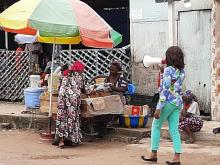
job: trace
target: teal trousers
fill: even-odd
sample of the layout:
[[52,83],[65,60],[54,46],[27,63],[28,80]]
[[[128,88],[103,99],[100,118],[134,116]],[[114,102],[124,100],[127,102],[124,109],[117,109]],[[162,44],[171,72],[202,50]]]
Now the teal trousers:
[[171,136],[173,143],[174,152],[177,153],[181,153],[181,142],[178,125],[179,125],[179,118],[181,106],[179,107],[176,106],[169,103],[166,103],[163,109],[161,110],[160,117],[159,119],[153,119],[151,130],[151,150],[157,151],[159,147],[160,140],[160,136],[161,128],[165,120],[169,121],[168,122],[169,128],[169,132]]

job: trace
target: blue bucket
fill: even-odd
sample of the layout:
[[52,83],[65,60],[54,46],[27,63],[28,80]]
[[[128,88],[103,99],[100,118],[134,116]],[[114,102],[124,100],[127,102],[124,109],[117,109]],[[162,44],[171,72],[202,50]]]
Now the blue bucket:
[[29,87],[25,89],[24,90],[24,98],[25,104],[27,108],[39,108],[40,106],[40,96],[44,91],[46,89],[42,88],[35,88]]

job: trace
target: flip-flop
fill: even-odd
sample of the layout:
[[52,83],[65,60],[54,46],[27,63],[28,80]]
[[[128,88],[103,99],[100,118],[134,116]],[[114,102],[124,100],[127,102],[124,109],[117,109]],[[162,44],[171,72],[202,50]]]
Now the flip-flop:
[[186,140],[186,142],[184,143],[189,144],[193,144],[194,142],[195,141]]
[[180,162],[176,162],[166,161],[166,164],[169,165],[181,165],[181,163]]
[[157,158],[144,158],[146,157],[142,155],[141,158],[141,159],[150,163],[157,163]]

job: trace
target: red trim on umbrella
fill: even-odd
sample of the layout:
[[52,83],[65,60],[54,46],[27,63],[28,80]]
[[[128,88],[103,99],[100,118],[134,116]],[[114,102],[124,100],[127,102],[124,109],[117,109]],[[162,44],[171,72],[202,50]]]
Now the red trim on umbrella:
[[112,48],[114,47],[113,42],[109,39],[94,39],[88,38],[81,36],[81,38],[83,45],[90,47],[103,48]]
[[15,29],[3,28],[3,30],[11,33],[23,34],[30,35],[36,35],[37,34],[37,30],[33,29],[34,28],[26,27],[28,28],[20,29]]

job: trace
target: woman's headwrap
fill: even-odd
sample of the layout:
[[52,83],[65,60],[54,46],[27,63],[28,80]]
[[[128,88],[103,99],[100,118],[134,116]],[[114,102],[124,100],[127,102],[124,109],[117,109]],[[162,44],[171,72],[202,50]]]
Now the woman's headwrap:
[[71,67],[71,71],[75,71],[80,72],[84,71],[85,67],[85,65],[79,61],[75,61]]
[[183,95],[183,100],[190,102],[193,101],[197,101],[197,99],[195,95],[193,94],[191,90],[189,90],[185,91],[185,93]]
[[187,97],[191,97],[193,94],[191,90],[187,90],[185,93],[185,94]]
[[63,76],[67,76],[69,74],[69,70],[64,70],[63,72]]

